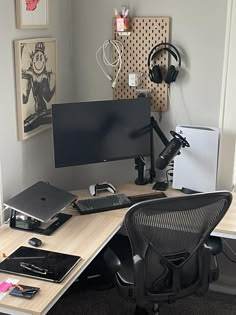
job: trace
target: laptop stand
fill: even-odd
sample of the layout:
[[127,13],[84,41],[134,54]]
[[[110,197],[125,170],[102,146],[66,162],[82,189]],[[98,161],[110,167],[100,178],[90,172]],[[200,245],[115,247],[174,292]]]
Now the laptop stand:
[[11,209],[11,213],[9,225],[11,228],[16,229],[32,232],[49,236],[50,235],[61,226],[69,219],[73,216],[72,215],[63,213],[59,213],[55,215],[52,219],[45,223],[43,223],[36,219],[28,216],[23,215],[20,213],[16,211]]

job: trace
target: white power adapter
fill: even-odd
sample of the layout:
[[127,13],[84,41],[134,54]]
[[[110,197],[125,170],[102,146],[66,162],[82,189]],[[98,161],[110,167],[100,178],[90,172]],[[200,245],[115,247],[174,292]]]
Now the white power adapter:
[[129,86],[134,87],[136,87],[140,85],[141,81],[142,74],[140,73],[129,73],[128,76],[128,82]]

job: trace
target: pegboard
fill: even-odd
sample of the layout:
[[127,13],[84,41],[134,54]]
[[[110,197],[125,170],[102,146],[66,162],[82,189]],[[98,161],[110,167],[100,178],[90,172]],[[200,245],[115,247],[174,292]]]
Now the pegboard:
[[[167,106],[168,102],[167,93],[168,86],[165,82],[158,84],[152,82],[148,75],[148,67],[147,65],[149,53],[154,46],[162,42],[169,42],[169,31],[170,17],[131,17],[129,24],[130,28],[128,33],[116,32],[115,18],[113,21],[113,38],[122,42],[124,46],[124,50],[122,60],[122,67],[115,87],[113,90],[113,99],[123,99],[136,98],[138,94],[138,90],[149,90],[151,94],[152,106],[152,112],[160,112],[167,111]],[[141,84],[137,87],[130,87],[128,84],[128,74],[134,72],[142,73]],[[155,63],[160,65],[164,73],[168,67],[168,53],[165,51],[155,58]],[[115,59],[119,58],[114,48],[113,53],[114,60]],[[115,78],[118,68],[114,68],[113,73],[113,78]]]

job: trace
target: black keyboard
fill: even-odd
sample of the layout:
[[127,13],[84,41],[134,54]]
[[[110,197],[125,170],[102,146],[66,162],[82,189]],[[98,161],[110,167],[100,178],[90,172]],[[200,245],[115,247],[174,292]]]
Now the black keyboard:
[[123,208],[130,207],[132,204],[131,200],[124,194],[117,194],[115,195],[111,195],[103,197],[99,197],[81,200],[80,200],[76,203],[76,207],[80,214],[89,214],[106,211],[118,209]]
[[136,203],[143,201],[150,200],[158,198],[162,198],[166,197],[165,193],[161,192],[155,192],[153,193],[130,196],[128,197],[124,194],[119,194],[111,195],[103,197],[99,197],[81,200],[77,201],[76,207],[80,214],[88,214],[106,211],[118,209],[125,208],[129,207]]

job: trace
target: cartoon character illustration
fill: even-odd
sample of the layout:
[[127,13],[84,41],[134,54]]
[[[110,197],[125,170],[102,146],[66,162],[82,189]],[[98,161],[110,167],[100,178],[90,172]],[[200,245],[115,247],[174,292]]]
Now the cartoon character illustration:
[[32,94],[34,105],[34,113],[31,113],[24,121],[24,133],[28,132],[42,125],[51,123],[51,109],[48,109],[47,105],[50,101],[55,93],[56,83],[55,74],[47,69],[47,57],[45,53],[45,43],[41,42],[37,42],[35,45],[35,50],[30,53],[30,64],[27,70],[22,70],[22,78],[24,83],[24,87],[22,91],[22,98],[23,104],[27,104],[30,96],[32,92]]
[[37,8],[37,4],[41,1],[39,0],[25,0],[26,8],[27,11],[33,11]]

